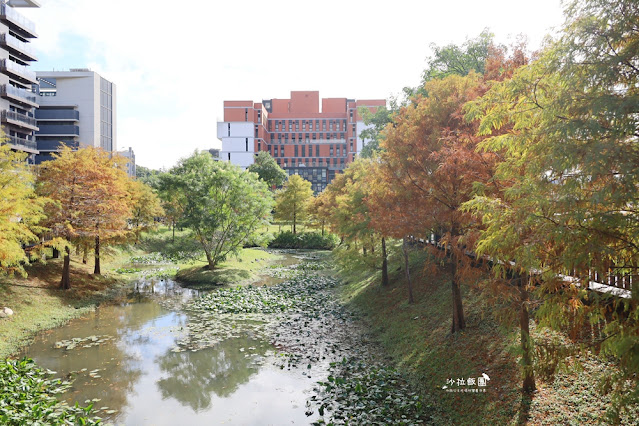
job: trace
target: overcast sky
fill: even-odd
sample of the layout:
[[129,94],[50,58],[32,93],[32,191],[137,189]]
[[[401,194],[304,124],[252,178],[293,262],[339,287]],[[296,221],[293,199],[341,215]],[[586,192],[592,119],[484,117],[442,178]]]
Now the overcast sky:
[[288,97],[291,90],[320,90],[320,97],[343,97],[360,99],[383,98],[399,94],[404,86],[417,86],[432,44],[463,43],[465,39],[475,37],[485,28],[489,28],[500,42],[508,43],[518,34],[525,34],[532,48],[539,47],[543,38],[563,23],[560,0],[450,0],[446,1],[408,0],[382,1],[372,0],[272,1],[202,0],[180,1],[147,0],[39,0],[41,8],[19,10],[35,22],[39,38],[33,42],[39,61],[32,66],[36,70],[67,70],[71,68],[90,68],[117,85],[117,127],[118,149],[134,148],[137,164],[153,168],[170,168],[179,158],[187,156],[195,150],[220,146],[216,136],[216,122],[223,119],[223,100],[254,100]]

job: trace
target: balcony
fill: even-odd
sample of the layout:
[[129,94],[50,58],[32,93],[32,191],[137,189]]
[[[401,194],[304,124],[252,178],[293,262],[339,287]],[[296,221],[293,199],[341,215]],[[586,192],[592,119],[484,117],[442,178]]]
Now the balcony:
[[53,140],[42,140],[39,138],[37,138],[37,147],[40,152],[46,151],[47,152],[52,152],[59,151],[63,146],[67,146],[75,150],[79,149],[79,141],[69,140],[64,140],[66,139],[60,140],[55,139]]
[[23,84],[37,84],[36,73],[28,69],[26,66],[20,65],[8,59],[2,59],[0,62],[0,71]]
[[75,125],[61,125],[41,124],[37,133],[36,136],[66,136],[68,137],[79,136],[79,126]]
[[0,19],[12,29],[18,33],[22,34],[26,37],[33,38],[37,37],[35,30],[35,25],[33,22],[17,12],[11,7],[5,4],[0,4]]
[[16,103],[29,107],[38,107],[36,96],[35,94],[26,90],[17,88],[7,84],[5,84],[0,86],[0,97],[4,98]]
[[0,46],[4,47],[12,54],[20,59],[24,61],[36,61],[35,50],[30,45],[7,33],[2,33],[4,34],[0,34]]
[[2,123],[5,123],[35,131],[39,130],[37,123],[35,119],[24,114],[19,113],[14,111],[3,110],[1,114],[1,119]]
[[38,153],[37,147],[37,143],[33,140],[29,140],[17,137],[18,136],[6,136],[5,143],[8,143],[13,149],[25,151],[33,153]]
[[35,116],[38,121],[71,121],[75,122],[79,121],[79,111],[75,110],[67,109],[36,109]]

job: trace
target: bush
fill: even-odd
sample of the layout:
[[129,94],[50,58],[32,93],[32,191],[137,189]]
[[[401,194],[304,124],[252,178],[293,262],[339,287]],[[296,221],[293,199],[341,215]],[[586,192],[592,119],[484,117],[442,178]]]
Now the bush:
[[289,231],[284,231],[277,234],[273,240],[269,243],[268,247],[271,248],[296,249],[319,249],[330,250],[334,248],[339,241],[335,235],[331,234],[327,234],[323,236],[319,233],[315,232],[307,232],[295,234]]
[[33,360],[26,358],[20,361],[7,359],[0,362],[0,423],[12,425],[37,424],[52,424],[59,425],[76,424],[91,425],[100,423],[100,419],[96,417],[90,417],[93,409],[93,402],[86,407],[72,406],[58,400],[54,396],[67,390],[72,384],[56,379],[50,378],[50,374],[34,364]]

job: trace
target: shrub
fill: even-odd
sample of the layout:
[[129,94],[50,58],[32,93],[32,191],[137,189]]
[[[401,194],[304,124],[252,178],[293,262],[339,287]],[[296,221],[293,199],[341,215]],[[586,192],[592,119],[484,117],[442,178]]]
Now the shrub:
[[307,232],[295,234],[289,231],[284,231],[277,234],[273,240],[269,243],[268,247],[271,248],[296,249],[319,249],[330,250],[334,248],[339,241],[335,235],[331,234],[327,234],[323,236],[319,233],[315,232]]

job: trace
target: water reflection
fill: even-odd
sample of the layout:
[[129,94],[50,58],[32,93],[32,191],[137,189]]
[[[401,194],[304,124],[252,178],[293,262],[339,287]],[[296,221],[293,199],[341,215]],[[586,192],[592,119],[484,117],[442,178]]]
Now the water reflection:
[[[255,332],[247,331],[248,325],[237,323],[231,337],[197,351],[173,352],[181,341],[201,342],[206,334],[193,334],[193,329],[204,324],[203,318],[187,315],[176,309],[192,298],[201,295],[198,291],[183,288],[171,280],[152,278],[139,282],[127,296],[127,302],[120,306],[103,306],[87,317],[75,320],[63,327],[42,333],[22,354],[33,358],[42,366],[57,372],[57,376],[75,378],[72,388],[62,397],[70,402],[100,399],[95,405],[99,410],[102,406],[117,412],[107,416],[104,410],[98,413],[108,422],[119,424],[278,424],[287,423],[308,424],[304,407],[308,391],[317,378],[309,378],[297,372],[281,370],[268,361],[273,355],[273,347]],[[97,346],[76,348],[70,350],[54,348],[57,341],[106,335],[114,337]],[[227,326],[213,317],[205,321],[216,321],[218,328]],[[294,262],[287,256],[284,263]]]
[[270,346],[264,342],[247,337],[240,337],[226,340],[208,349],[195,352],[173,352],[169,351],[160,357],[156,361],[164,376],[157,384],[163,399],[174,398],[183,405],[188,406],[194,410],[199,411],[210,407],[213,393],[221,397],[226,397],[234,393],[240,385],[248,382],[251,376],[258,372],[260,361],[266,353]]

